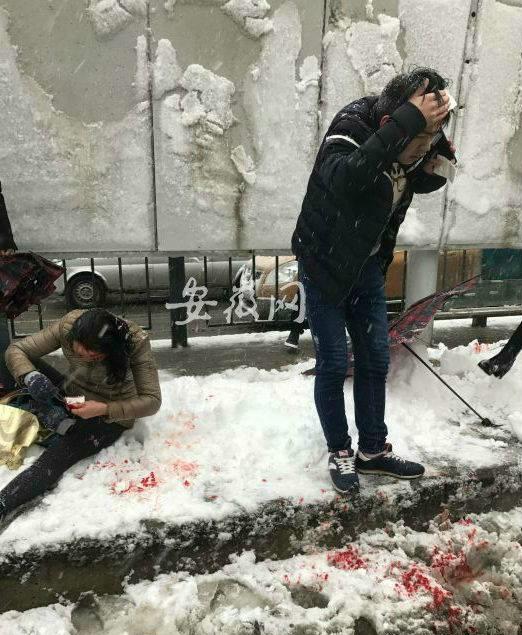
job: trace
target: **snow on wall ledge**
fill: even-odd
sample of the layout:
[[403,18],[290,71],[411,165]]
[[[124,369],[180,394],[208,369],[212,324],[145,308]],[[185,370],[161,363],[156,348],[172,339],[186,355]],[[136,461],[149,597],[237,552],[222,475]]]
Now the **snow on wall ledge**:
[[[338,109],[365,94],[377,94],[392,76],[415,65],[433,66],[450,80],[451,93],[459,100],[459,115],[448,131],[457,143],[460,170],[456,181],[449,189],[415,198],[399,237],[399,245],[431,249],[450,245],[522,245],[522,1],[483,0],[478,9],[472,0],[400,0],[387,4],[353,2],[338,0],[329,7],[324,38],[322,3],[292,0],[88,0],[70,22],[69,46],[83,47],[87,56],[74,70],[63,64],[63,48],[49,59],[72,80],[59,92],[59,109],[53,83],[33,72],[26,60],[51,43],[65,23],[58,21],[68,9],[55,2],[48,2],[49,38],[27,47],[44,9],[34,15],[17,8],[16,0],[0,0],[0,52],[0,101],[4,115],[1,131],[0,174],[17,241],[22,248],[63,254],[86,250],[85,235],[89,235],[89,251],[199,251],[250,249],[287,250],[321,135]],[[112,67],[93,70],[97,60],[117,49],[121,53]],[[76,75],[84,92],[100,94],[82,111],[82,93],[73,95]],[[102,101],[122,92],[122,81],[129,89],[108,116]],[[130,91],[130,68],[135,69],[134,95]],[[76,105],[69,113],[64,105],[69,100]],[[151,132],[154,144],[155,166],[152,161]],[[128,74],[122,76],[122,60]]]
[[522,4],[487,1],[483,3],[477,17],[475,46],[469,52],[463,80],[465,84],[465,116],[460,119],[456,139],[462,154],[461,167],[454,185],[449,190],[450,202],[445,225],[445,241],[455,245],[476,242],[494,245],[522,246]]

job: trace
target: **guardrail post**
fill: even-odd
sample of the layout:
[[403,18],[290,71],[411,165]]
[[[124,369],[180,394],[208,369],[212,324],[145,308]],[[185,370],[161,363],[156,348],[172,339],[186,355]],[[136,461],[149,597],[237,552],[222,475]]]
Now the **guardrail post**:
[[[438,251],[431,250],[425,251],[414,251],[408,251],[408,262],[406,278],[406,308],[407,308],[424,297],[436,292],[437,288],[438,263],[439,257]],[[433,334],[433,321],[423,333],[423,340],[431,344]]]
[[[184,257],[169,257],[168,261],[169,273],[169,303],[182,303],[186,301],[182,294],[186,283],[185,274],[185,261]],[[170,309],[171,339],[171,344],[173,349],[180,345],[184,347],[188,347],[188,342],[187,325],[177,325],[176,322],[186,320],[187,314],[186,308]]]
[[0,312],[0,394],[4,391],[13,389],[15,386],[14,381],[7,368],[5,361],[5,352],[10,344],[11,341],[9,329],[9,325],[6,315]]

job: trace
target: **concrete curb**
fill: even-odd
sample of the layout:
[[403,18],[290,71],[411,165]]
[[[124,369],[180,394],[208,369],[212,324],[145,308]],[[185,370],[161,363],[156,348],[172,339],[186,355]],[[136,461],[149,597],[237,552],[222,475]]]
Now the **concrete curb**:
[[0,610],[25,610],[63,600],[76,601],[81,594],[90,591],[99,594],[120,594],[125,583],[154,578],[161,573],[183,571],[198,574],[215,571],[228,563],[230,554],[254,549],[258,560],[288,558],[297,554],[340,547],[364,531],[385,526],[387,522],[401,521],[415,529],[424,529],[436,515],[446,510],[454,520],[468,513],[510,509],[522,502],[522,464],[513,464],[480,469],[473,473],[427,478],[414,482],[365,488],[362,494],[352,499],[336,498],[333,502],[303,506],[287,500],[274,500],[254,513],[237,514],[220,521],[200,521],[178,526],[145,520],[139,533],[116,536],[109,541],[87,539],[59,545],[47,550],[32,550],[20,555],[0,554]]

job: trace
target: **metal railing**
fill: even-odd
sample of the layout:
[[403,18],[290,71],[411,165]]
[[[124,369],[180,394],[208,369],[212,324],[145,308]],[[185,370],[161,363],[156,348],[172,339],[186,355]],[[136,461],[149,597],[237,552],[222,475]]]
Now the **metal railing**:
[[[194,270],[192,257],[185,261],[187,268],[185,279],[194,274],[199,285],[212,292],[211,297],[226,298],[229,305],[220,307],[223,315],[228,311],[228,319],[220,318],[217,308],[205,322],[205,328],[268,329],[289,329],[295,317],[292,311],[285,310],[283,290],[288,281],[281,284],[281,267],[291,260],[283,256],[258,256],[254,250],[244,256],[212,257],[202,256]],[[158,280],[157,267],[167,267],[168,257],[161,261],[157,258],[144,257],[140,284],[130,283],[125,258],[118,257],[115,264],[109,265],[108,260],[91,258],[79,268],[77,262],[63,259],[64,309],[62,315],[74,308],[68,284],[80,274],[85,281],[90,274],[93,302],[104,278],[100,275],[101,267],[112,266],[111,281],[107,290],[116,304],[118,313],[123,317],[135,316],[138,312],[132,308],[138,305],[132,298],[138,293],[140,297],[140,306],[146,305],[144,320],[141,310],[139,320],[143,329],[154,331],[161,316],[169,315],[163,309],[159,312],[154,310],[155,300],[164,302],[169,293],[168,273],[162,285]],[[480,250],[453,250],[442,252],[439,262],[439,288],[446,288],[480,273]],[[388,300],[388,312],[391,317],[404,310],[404,301],[408,263],[407,252],[400,252],[397,261],[403,263],[399,276],[395,275],[394,296]],[[239,317],[236,310],[241,300],[240,276],[249,267],[252,285],[250,300],[263,308],[257,319],[252,315]],[[50,310],[46,300],[43,305],[37,305],[35,320],[39,329],[44,328],[44,319],[60,319],[60,307]],[[23,337],[29,333],[19,332],[15,320],[10,320],[10,327],[13,338]],[[273,315],[267,316],[267,307],[272,301],[275,305]],[[476,312],[482,316],[487,312],[480,306]],[[469,308],[464,315],[472,317],[473,310]],[[182,297],[183,289],[178,289],[178,297]],[[503,309],[503,314],[510,314],[508,309]],[[273,274],[269,282],[268,275]]]

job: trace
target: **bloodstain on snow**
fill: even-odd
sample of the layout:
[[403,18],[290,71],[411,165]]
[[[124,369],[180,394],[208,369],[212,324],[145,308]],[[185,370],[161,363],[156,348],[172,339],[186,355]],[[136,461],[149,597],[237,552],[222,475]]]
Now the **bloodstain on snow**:
[[191,485],[191,483],[187,480],[186,480],[183,482],[183,486],[186,487],[190,487]]
[[99,461],[95,461],[91,466],[88,466],[92,469],[97,469],[99,470],[113,468],[118,467],[116,463],[112,461],[103,462]]
[[186,433],[194,431],[196,427],[197,416],[189,412],[181,411],[168,417],[168,421],[176,425],[176,427],[183,429],[176,431],[169,439],[164,440],[164,444],[169,447],[181,448],[184,447],[192,447],[181,441]]
[[468,526],[473,524],[473,522],[471,518],[467,518],[459,520],[457,524],[462,525]]
[[457,581],[469,580],[474,578],[473,572],[468,563],[466,555],[462,549],[456,553],[449,551],[441,551],[438,547],[434,547],[431,556],[431,561],[430,565],[433,570],[438,571],[445,580],[454,582]]
[[159,486],[160,482],[156,477],[155,473],[152,470],[150,473],[138,481],[132,480],[127,483],[119,483],[115,482],[111,484],[110,488],[112,494],[118,495],[127,494],[140,493]]
[[178,459],[172,463],[171,466],[172,471],[181,476],[196,476],[198,472],[199,466],[196,462],[191,462],[180,459]]
[[345,549],[337,552],[331,553],[327,555],[327,561],[330,565],[343,570],[350,571],[361,569],[367,569],[368,565],[365,559],[361,557],[359,552],[356,547],[349,546]]
[[452,594],[438,584],[431,578],[429,573],[422,565],[416,564],[412,564],[404,571],[400,575],[399,581],[396,585],[396,589],[399,594],[404,594],[411,596],[421,593],[426,593],[433,599],[428,608],[435,609],[440,608]]

